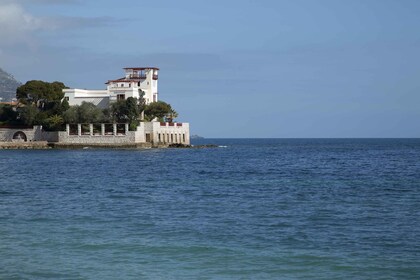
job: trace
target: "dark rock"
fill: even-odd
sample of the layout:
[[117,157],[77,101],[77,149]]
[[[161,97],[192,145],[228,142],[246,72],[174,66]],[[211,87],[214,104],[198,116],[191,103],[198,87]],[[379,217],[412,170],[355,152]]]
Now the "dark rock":
[[195,145],[191,147],[193,148],[216,148],[220,147],[218,145],[210,144],[207,144],[203,145]]
[[168,147],[171,148],[190,148],[193,146],[179,143],[175,143],[173,144],[169,144]]

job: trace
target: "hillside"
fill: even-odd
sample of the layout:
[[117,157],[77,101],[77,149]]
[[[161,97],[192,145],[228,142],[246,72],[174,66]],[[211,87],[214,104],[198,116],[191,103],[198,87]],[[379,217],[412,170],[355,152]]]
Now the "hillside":
[[21,85],[21,83],[15,79],[12,75],[6,72],[2,69],[0,67],[0,102],[5,102],[10,101],[15,98],[16,94],[16,88]]

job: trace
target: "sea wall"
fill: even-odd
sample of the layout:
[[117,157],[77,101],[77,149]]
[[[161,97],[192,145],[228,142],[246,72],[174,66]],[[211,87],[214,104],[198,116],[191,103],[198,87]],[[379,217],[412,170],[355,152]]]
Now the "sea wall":
[[101,124],[101,131],[95,132],[92,124],[84,124],[89,125],[89,129],[83,130],[80,123],[77,128],[71,129],[70,125],[67,125],[66,130],[58,132],[58,140],[52,142],[80,144],[113,144],[146,143],[151,143],[155,146],[162,146],[170,144],[181,144],[190,145],[189,123],[183,123],[147,122],[141,122],[135,131],[128,131],[128,125],[124,123],[124,129],[118,130],[116,124],[113,124],[113,130],[107,133],[104,124]]
[[150,122],[146,128],[146,139],[148,134],[150,134],[151,141],[156,144],[181,144],[190,145],[190,138],[189,123],[179,123],[157,122]]
[[129,131],[129,124],[67,124],[65,131],[58,131],[52,132],[44,131],[41,126],[27,127],[4,127],[0,128],[0,142],[28,142],[45,141],[49,143],[55,143],[75,145],[126,145],[148,143],[156,147],[163,147],[172,144],[179,144],[190,145],[189,123],[147,122],[141,122],[135,131]]
[[0,142],[26,142],[37,141],[39,136],[39,128],[35,126],[36,127],[29,127],[9,126],[1,126],[0,129]]
[[0,142],[0,149],[46,149],[50,148],[47,141],[34,141],[32,142]]

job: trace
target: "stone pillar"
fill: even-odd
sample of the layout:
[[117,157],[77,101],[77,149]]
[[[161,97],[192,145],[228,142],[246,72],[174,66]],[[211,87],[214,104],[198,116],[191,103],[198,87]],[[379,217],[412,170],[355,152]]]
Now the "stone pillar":
[[93,125],[91,122],[89,125],[90,132],[90,136],[93,136]]
[[185,134],[187,135],[185,135],[186,139],[186,144],[190,145],[190,132],[189,127],[188,125],[188,129],[187,129]]
[[155,143],[159,143],[159,136],[157,132],[155,131],[153,131],[153,142]]
[[66,127],[67,136],[68,135],[70,135],[70,126],[67,122]]
[[113,125],[113,135],[117,135],[117,125],[115,122]]
[[103,122],[101,125],[101,135],[104,136],[105,134],[105,125]]
[[125,135],[127,135],[129,130],[129,124],[127,123],[125,123]]
[[81,124],[77,124],[78,136],[81,136],[82,135],[82,131]]

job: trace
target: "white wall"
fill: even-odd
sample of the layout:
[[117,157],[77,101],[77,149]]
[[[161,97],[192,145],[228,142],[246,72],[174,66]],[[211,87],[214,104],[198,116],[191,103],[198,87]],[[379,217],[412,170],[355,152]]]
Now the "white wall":
[[[126,131],[126,135],[70,135],[68,131],[50,132],[42,131],[42,126],[35,126],[32,128],[0,128],[0,142],[13,142],[13,136],[16,132],[21,131],[26,135],[28,142],[33,141],[42,141],[77,144],[119,144],[128,143],[126,144],[145,143],[149,141],[155,145],[178,143],[189,145],[190,143],[190,138],[189,123],[172,123],[174,124],[155,122],[141,122],[136,131]],[[149,135],[149,139],[145,139],[147,134]],[[128,125],[126,125],[126,129],[128,129]]]
[[107,90],[94,90],[74,89],[65,89],[63,90],[65,98],[68,98],[68,101],[70,106],[81,105],[83,101],[84,102],[87,102],[92,103],[97,106],[101,108],[107,108],[109,105],[110,100],[109,99],[109,94]]
[[153,142],[156,144],[161,143],[169,144],[178,143],[183,144],[190,145],[190,138],[189,123],[172,123],[172,125],[169,123],[151,122],[152,128],[153,129],[149,130],[152,135]]
[[[140,81],[140,87],[136,82],[120,81],[110,82],[107,86],[107,90],[96,90],[74,89],[64,89],[63,91],[71,106],[79,105],[83,102],[89,102],[94,104],[99,107],[104,108],[108,107],[110,102],[117,101],[117,95],[124,94],[126,100],[129,97],[139,98],[138,90],[140,89],[145,92],[145,99],[147,104],[148,104],[154,101],[158,101],[158,81],[153,79],[154,74],[158,74],[158,69],[145,69],[144,71],[146,78]],[[130,72],[127,72],[125,77],[129,79]]]

